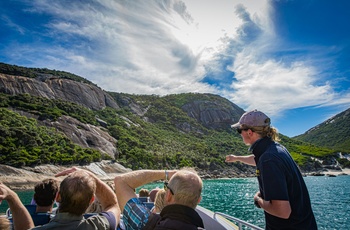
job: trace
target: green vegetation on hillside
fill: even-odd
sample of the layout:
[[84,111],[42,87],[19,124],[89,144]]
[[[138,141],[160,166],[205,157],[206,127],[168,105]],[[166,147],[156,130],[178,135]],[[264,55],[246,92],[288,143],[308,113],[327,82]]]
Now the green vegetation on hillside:
[[[246,152],[246,148],[236,135],[232,140],[233,133],[222,133],[208,130],[196,123],[193,119],[188,117],[183,111],[173,106],[169,105],[161,98],[152,98],[152,107],[147,115],[153,120],[158,121],[154,123],[145,122],[137,116],[124,109],[119,111],[109,108],[99,111],[92,111],[73,103],[25,95],[10,96],[2,93],[0,96],[1,101],[0,107],[9,107],[28,112],[38,116],[39,120],[44,119],[56,120],[60,115],[68,115],[74,117],[82,122],[96,125],[95,115],[108,122],[108,129],[111,135],[118,140],[119,158],[116,160],[128,167],[135,169],[140,168],[159,168],[170,167],[199,166],[203,168],[207,168],[214,164],[224,166],[223,158],[226,153],[239,150],[242,154]],[[0,162],[13,165],[32,165],[42,163],[71,163],[81,162],[80,158],[73,157],[69,158],[57,155],[59,151],[66,152],[72,152],[67,145],[60,145],[61,149],[53,151],[45,157],[39,160],[38,155],[34,152],[32,146],[19,145],[18,140],[12,139],[8,139],[8,141],[13,140],[13,144],[6,142],[9,145],[15,146],[17,152],[21,150],[24,155],[20,159],[15,157],[10,163],[6,160],[13,155],[8,151],[4,151]],[[206,131],[207,135],[200,135],[196,132],[190,133],[177,132],[176,123],[186,122]],[[23,116],[19,121],[24,119],[29,125],[45,131],[37,131],[36,135],[38,139],[47,139],[48,135],[43,132],[50,129],[40,126],[32,119],[27,119]],[[47,147],[43,144],[39,145],[36,141],[34,145],[36,150],[41,149],[40,152],[47,152]],[[27,133],[23,138],[32,135]],[[3,115],[4,120],[9,116]],[[91,160],[100,160],[95,157]],[[63,159],[59,162],[57,158]],[[91,159],[85,161],[90,163]],[[12,117],[17,119],[17,115]],[[28,151],[28,156],[24,153]],[[53,135],[51,139],[56,138]]]
[[288,149],[292,156],[299,166],[304,167],[311,166],[314,164],[318,164],[318,163],[310,160],[311,157],[315,157],[321,159],[326,159],[329,157],[335,157],[336,155],[335,151],[331,149],[314,145],[314,144],[309,143],[295,140],[292,139],[280,134],[281,143]]
[[[204,98],[199,94],[192,94],[170,95],[164,97],[154,96],[116,94],[112,94],[121,105],[128,97],[128,103],[135,102],[150,110],[144,115],[155,123],[148,123],[140,120],[133,121],[137,124],[142,124],[141,127],[133,126],[124,129],[124,134],[129,134],[146,145],[138,149],[141,151],[152,151],[156,158],[161,160],[161,156],[167,153],[166,164],[175,163],[178,167],[181,160],[189,166],[197,166],[203,168],[209,168],[214,164],[221,167],[225,167],[224,158],[226,154],[235,154],[242,155],[247,154],[247,147],[243,143],[240,136],[233,130],[218,131],[214,130],[208,130],[193,119],[187,116],[185,112],[180,109],[183,105],[198,98]],[[334,151],[330,149],[313,145],[299,141],[293,140],[285,136],[281,135],[281,143],[287,147],[298,164],[301,168],[319,167],[319,163],[312,161],[311,156],[323,158],[334,155]],[[194,128],[191,132],[187,133],[179,132],[177,126],[182,123],[192,124]],[[133,144],[127,143],[123,152],[134,151]],[[176,156],[179,151],[178,156],[183,156],[174,161],[170,156]],[[127,118],[134,117],[139,120],[139,117],[134,115],[129,114]],[[128,166],[134,168],[138,163],[133,161],[133,165]],[[126,104],[124,108],[127,112],[129,107]],[[122,142],[117,135],[113,136]],[[153,145],[152,142],[157,142],[157,145]],[[148,140],[144,139],[147,137],[152,137]],[[131,130],[135,130],[135,132],[130,133]],[[160,150],[158,154],[155,149]],[[128,160],[128,156],[123,156]],[[164,162],[159,166],[164,166]],[[211,97],[215,100],[215,96]],[[149,164],[154,165],[154,163]]]
[[68,115],[75,118],[80,121],[84,123],[97,124],[94,112],[82,106],[69,102],[61,100],[52,100],[45,98],[32,96],[28,94],[22,94],[13,96],[5,94],[0,93],[0,107],[10,107],[22,110],[33,114],[38,116],[38,120],[44,120],[46,119],[55,120],[63,115]]
[[21,116],[17,113],[4,108],[0,108],[0,163],[18,167],[21,166],[30,166],[42,164],[71,164],[75,163],[84,164],[102,160],[101,152],[90,149],[84,149],[76,145],[66,137],[56,131],[52,128],[48,128],[44,126],[40,126],[35,119],[28,119],[27,117]]
[[322,123],[316,127],[304,134],[298,136],[293,139],[305,141],[311,143],[318,146],[322,146],[334,149],[338,152],[345,151],[350,152],[350,137],[349,139],[350,133],[350,109],[349,109]]
[[[167,167],[174,168],[182,167],[186,166],[191,167],[199,167],[203,169],[209,169],[211,165],[215,164],[221,167],[225,167],[224,158],[225,155],[233,152],[246,153],[247,149],[235,133],[219,132],[212,130],[206,130],[206,135],[200,135],[195,132],[184,133],[180,132],[176,129],[176,122],[185,121],[195,123],[192,119],[184,115],[184,112],[177,109],[172,108],[172,110],[177,112],[176,116],[168,117],[169,111],[169,105],[164,105],[162,99],[158,101],[153,101],[153,105],[159,105],[157,112],[151,111],[147,114],[152,121],[158,117],[162,117],[155,123],[146,122],[139,117],[125,110],[116,112],[110,107],[98,112],[99,117],[108,122],[110,134],[118,140],[118,144],[119,156],[118,161],[127,167],[134,169],[143,168],[155,168],[159,169]],[[129,121],[126,121],[121,117],[127,117]]]
[[[118,140],[117,148],[119,153],[117,156],[116,161],[131,169],[147,168],[162,169],[160,168],[198,167],[202,169],[215,169],[228,167],[223,160],[227,154],[247,154],[247,147],[243,143],[240,136],[234,130],[220,131],[207,129],[179,108],[188,101],[182,94],[177,101],[175,95],[168,97],[117,94],[113,95],[120,104],[127,99],[131,100],[148,109],[145,116],[152,122],[147,122],[137,115],[132,113],[127,105],[118,110],[113,109],[108,107],[100,111],[93,111],[78,105],[60,100],[54,100],[26,95],[13,96],[0,93],[0,107],[11,108],[28,112],[38,116],[39,120],[44,119],[56,120],[60,115],[69,115],[84,123],[97,125],[95,118],[97,116],[108,123],[107,129],[110,134]],[[65,136],[51,129],[41,126],[33,119],[28,119],[6,109],[1,109],[1,126],[2,131],[0,163],[18,166],[40,164],[44,163],[59,164],[78,163],[82,164],[101,160],[103,156],[95,150],[80,148],[69,141]],[[326,148],[321,148],[282,136],[282,142],[289,150],[294,158],[301,167],[308,167],[314,163],[309,156],[325,157],[333,155],[333,151]],[[178,130],[180,124],[188,124],[191,128],[186,133]],[[193,93],[188,96],[198,96]]]
[[[179,108],[187,100],[181,95],[177,101],[176,96],[166,97],[151,96],[121,95],[113,95],[118,100],[124,100],[128,98],[140,104],[144,103],[144,109],[148,108],[146,115],[151,122],[146,122],[139,116],[130,112],[129,106],[124,106],[119,111],[108,107],[100,111],[92,111],[76,104],[59,100],[54,100],[26,95],[13,96],[0,93],[0,107],[6,107],[24,111],[37,115],[41,119],[55,120],[62,115],[69,115],[85,123],[96,125],[95,115],[108,123],[107,129],[110,134],[118,140],[118,154],[116,160],[125,166],[133,169],[146,168],[160,169],[165,168],[177,168],[185,166],[196,167],[203,169],[215,169],[227,167],[223,160],[227,154],[247,154],[247,147],[243,143],[240,136],[233,130],[223,131],[209,130],[196,121]],[[28,119],[6,109],[1,109],[2,117],[0,126],[2,130],[1,153],[0,163],[18,166],[46,163],[57,164],[80,163],[87,163],[101,160],[103,156],[95,150],[81,148],[73,144],[64,136],[51,129],[41,126],[33,119]],[[321,148],[282,136],[282,142],[290,151],[294,158],[301,167],[308,167],[314,163],[309,156],[325,157],[333,155],[332,151],[326,148]],[[190,130],[181,133],[178,128],[179,124],[189,124]],[[11,122],[5,125],[5,121]],[[14,129],[10,127],[21,127]]]

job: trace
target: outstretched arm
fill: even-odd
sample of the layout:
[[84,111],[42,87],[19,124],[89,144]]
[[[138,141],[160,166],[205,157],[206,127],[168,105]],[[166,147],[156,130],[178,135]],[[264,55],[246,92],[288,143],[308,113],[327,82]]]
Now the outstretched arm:
[[[166,179],[166,174],[164,170],[139,170],[121,174],[116,176],[114,180],[115,185],[115,189],[118,201],[122,211],[128,201],[132,198],[137,197],[134,189],[141,186],[158,180],[162,180]],[[167,171],[168,175],[168,179],[170,179],[172,175],[176,173],[176,170]]]
[[245,164],[249,165],[256,166],[256,164],[254,159],[254,155],[253,154],[251,155],[242,156],[232,155],[227,155],[225,161],[226,162],[235,162],[239,161]]
[[32,219],[28,211],[22,203],[17,194],[5,185],[1,183],[0,184],[0,201],[5,200],[8,202],[10,210],[11,210],[12,214],[14,229],[19,230],[26,230],[34,227],[34,224]]

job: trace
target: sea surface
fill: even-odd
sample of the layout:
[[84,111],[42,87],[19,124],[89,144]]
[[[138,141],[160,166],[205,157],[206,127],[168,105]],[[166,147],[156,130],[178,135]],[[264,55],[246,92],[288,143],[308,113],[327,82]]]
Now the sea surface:
[[[253,197],[258,189],[258,183],[256,178],[237,178],[233,179],[226,179],[204,180],[203,196],[200,205],[213,211],[225,213],[264,228],[265,224],[263,211],[255,207],[253,203]],[[309,190],[312,206],[316,219],[318,225],[318,229],[337,230],[341,230],[350,229],[350,176],[341,175],[336,177],[318,176],[311,176],[303,177]],[[30,203],[33,193],[32,191],[17,191],[23,203]],[[156,187],[162,187],[162,183],[153,183],[142,187],[150,190]],[[4,213],[8,207],[5,200],[0,206],[0,213]]]

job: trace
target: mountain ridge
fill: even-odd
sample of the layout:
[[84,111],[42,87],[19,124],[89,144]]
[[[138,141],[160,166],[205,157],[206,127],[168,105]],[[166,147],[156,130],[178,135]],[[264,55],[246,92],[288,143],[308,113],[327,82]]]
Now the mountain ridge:
[[[331,148],[336,149],[344,149],[350,152],[350,128],[349,130],[350,124],[350,108],[339,113],[305,132],[306,133],[294,137],[294,139],[309,142],[317,145]],[[323,140],[327,139],[327,141]],[[333,131],[336,130],[336,132]]]
[[[16,154],[8,147],[14,143],[0,141],[0,145],[6,154],[0,157],[0,163],[6,163],[5,159],[11,159],[13,164],[22,167],[35,167],[46,162],[50,164],[78,164],[85,165],[106,158],[121,164],[125,167],[133,169],[146,168],[160,169],[165,168],[196,167],[204,178],[215,177],[254,176],[254,168],[237,163],[231,164],[224,163],[224,156],[229,153],[238,154],[243,154],[247,152],[247,147],[242,143],[241,138],[235,131],[230,128],[231,124],[238,121],[244,110],[228,100],[218,95],[210,94],[187,93],[162,96],[154,95],[134,95],[122,93],[107,92],[92,84],[80,77],[74,76],[79,81],[69,78],[69,72],[63,77],[53,75],[51,70],[40,69],[40,74],[36,74],[35,69],[22,67],[11,66],[13,72],[19,75],[25,75],[28,70],[32,77],[8,75],[9,71],[2,73],[0,67],[0,85],[2,114],[6,111],[9,120],[13,117],[12,112],[25,116],[19,125],[28,127],[32,129],[36,126],[43,127],[35,139],[28,135],[26,130],[20,129],[15,132],[27,138],[30,145],[22,145],[23,140],[12,136],[12,140],[16,140]],[[336,162],[339,158],[336,151],[329,148],[320,147],[299,140],[286,137],[281,134],[282,142],[290,151],[304,173],[325,170],[322,163]],[[46,133],[57,133],[65,138],[55,137],[63,146],[58,145],[50,146],[41,141],[43,135],[50,140]],[[0,126],[7,134],[12,135],[12,128],[7,121],[1,121]],[[55,131],[45,130],[57,123]],[[347,167],[348,161],[342,161],[342,167]],[[83,134],[83,129],[96,135]],[[80,88],[79,94],[70,92]],[[75,118],[75,122],[68,122],[71,118]],[[57,154],[65,157],[57,158]],[[312,160],[316,156],[318,161]],[[58,129],[59,125],[64,128]]]

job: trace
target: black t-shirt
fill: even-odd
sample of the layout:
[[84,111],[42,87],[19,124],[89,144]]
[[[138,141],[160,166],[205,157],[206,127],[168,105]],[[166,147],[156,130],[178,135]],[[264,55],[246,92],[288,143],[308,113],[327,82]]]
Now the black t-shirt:
[[268,138],[265,138],[258,141],[253,147],[253,153],[256,157],[257,169],[257,176],[259,183],[260,192],[263,199],[268,201],[275,200],[288,200],[290,203],[292,211],[290,217],[287,219],[283,219],[269,214],[265,211],[266,229],[299,229],[312,230],[317,229],[316,221],[312,209],[309,194],[306,185],[298,167],[285,147],[277,143],[272,141]]

